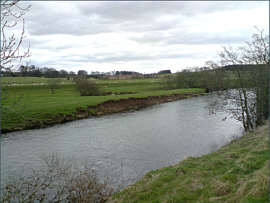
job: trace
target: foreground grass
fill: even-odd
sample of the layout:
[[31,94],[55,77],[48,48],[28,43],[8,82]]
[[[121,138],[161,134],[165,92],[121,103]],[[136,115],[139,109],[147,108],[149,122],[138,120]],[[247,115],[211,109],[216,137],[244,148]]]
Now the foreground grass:
[[204,92],[204,89],[184,89],[166,90],[165,91],[160,79],[143,79],[121,80],[111,80],[95,81],[100,87],[100,91],[121,92],[129,92],[130,94],[99,96],[80,96],[78,92],[75,91],[74,84],[63,78],[59,89],[56,89],[54,95],[46,83],[50,80],[47,78],[16,78],[2,78],[1,81],[3,85],[7,81],[11,84],[20,84],[18,85],[13,85],[8,87],[8,92],[9,94],[8,99],[1,100],[1,104],[6,107],[12,106],[18,95],[22,93],[25,95],[20,102],[20,104],[11,109],[19,113],[9,112],[6,116],[1,118],[1,129],[10,129],[15,128],[18,126],[24,126],[27,120],[31,120],[38,121],[51,119],[60,115],[64,115],[75,114],[77,108],[87,109],[87,105],[95,106],[108,100],[126,99],[132,97],[141,98],[151,96],[155,96],[168,95],[180,93],[184,94],[192,92]]
[[109,202],[269,202],[269,123],[251,133],[249,133],[241,138],[232,142],[216,152],[196,158],[188,157],[174,166],[167,167],[147,173],[142,179],[120,192],[113,195]]

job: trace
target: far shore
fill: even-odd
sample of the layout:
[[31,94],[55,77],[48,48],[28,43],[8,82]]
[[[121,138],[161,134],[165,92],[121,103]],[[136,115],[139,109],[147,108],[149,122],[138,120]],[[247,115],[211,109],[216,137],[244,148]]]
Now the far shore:
[[103,102],[96,105],[87,105],[87,108],[80,107],[76,108],[75,112],[71,114],[63,114],[61,113],[52,117],[47,117],[43,120],[27,120],[25,124],[21,126],[17,126],[5,129],[1,129],[1,133],[5,133],[24,130],[31,129],[37,129],[46,127],[54,125],[87,118],[91,117],[112,114],[132,110],[137,110],[145,107],[163,103],[168,102],[199,96],[206,94],[204,91],[195,91],[193,92],[191,91],[187,93],[174,93],[166,95],[156,96],[136,97],[133,95],[125,99],[121,99],[109,100]]

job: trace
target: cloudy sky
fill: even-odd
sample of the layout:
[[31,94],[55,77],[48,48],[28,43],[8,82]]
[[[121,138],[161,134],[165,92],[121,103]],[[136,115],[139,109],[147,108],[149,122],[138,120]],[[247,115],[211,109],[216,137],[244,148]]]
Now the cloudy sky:
[[[269,33],[269,1],[246,1],[232,2],[210,1],[206,2],[186,1],[135,1],[131,2],[125,1],[116,2],[98,1],[26,1],[19,4],[23,7],[31,5],[30,10],[24,14],[26,35],[22,48],[31,45],[31,63],[39,67],[47,67],[59,70],[63,69],[76,72],[79,70],[107,72],[107,71],[122,70],[137,71],[143,73],[152,73],[169,68],[173,72],[180,71],[188,67],[203,66],[206,60],[218,61],[217,50],[221,50],[222,45],[240,46],[246,41],[251,41],[251,36],[255,31],[254,26],[265,30],[265,33]],[[19,35],[21,31],[21,22],[11,31]]]

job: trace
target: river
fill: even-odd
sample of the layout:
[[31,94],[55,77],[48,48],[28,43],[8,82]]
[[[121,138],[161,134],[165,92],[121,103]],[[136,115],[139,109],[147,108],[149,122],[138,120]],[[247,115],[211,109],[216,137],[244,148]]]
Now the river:
[[[80,161],[87,160],[94,163],[97,170],[102,174],[108,173],[112,187],[124,187],[136,181],[149,171],[175,164],[187,156],[198,156],[209,153],[218,149],[233,139],[241,136],[243,131],[241,123],[227,115],[210,115],[208,109],[205,108],[207,102],[211,95],[209,95],[161,104],[145,108],[138,111],[134,111],[85,119],[42,129],[8,133],[1,136],[1,184],[7,180],[8,173],[12,174],[17,173],[21,170],[21,166],[37,168],[41,166],[42,156],[54,153],[66,156],[70,156]],[[225,121],[221,120],[227,116]]]

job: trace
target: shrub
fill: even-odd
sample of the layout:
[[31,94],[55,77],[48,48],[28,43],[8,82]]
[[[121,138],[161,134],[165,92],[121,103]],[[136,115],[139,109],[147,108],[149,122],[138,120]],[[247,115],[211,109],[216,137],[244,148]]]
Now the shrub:
[[17,176],[10,177],[6,184],[1,188],[1,202],[105,202],[112,192],[112,190],[107,186],[107,182],[100,182],[98,177],[92,166],[87,163],[80,165],[73,159],[60,159],[58,155],[52,155],[44,158],[45,162],[45,168],[37,170],[32,169],[32,173],[26,174],[22,172]]
[[75,84],[75,90],[80,92],[80,95],[83,96],[98,96],[100,95],[99,90],[99,88],[97,84],[91,81],[87,80],[88,79],[84,76],[79,76],[74,78]]

